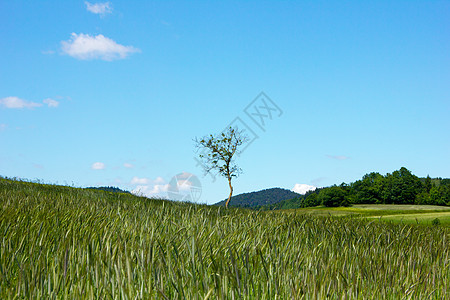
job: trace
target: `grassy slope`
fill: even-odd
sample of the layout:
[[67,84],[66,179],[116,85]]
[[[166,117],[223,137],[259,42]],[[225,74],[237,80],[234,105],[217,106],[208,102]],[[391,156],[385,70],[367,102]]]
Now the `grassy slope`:
[[382,298],[388,299],[415,298],[448,299],[450,269],[449,228],[442,226],[428,227],[371,222],[358,218],[313,217],[298,211],[258,212],[241,209],[228,209],[147,199],[130,195],[9,181],[0,178],[0,298],[73,298],[184,299],[228,299],[241,297],[245,299],[288,299],[359,298],[363,299]]

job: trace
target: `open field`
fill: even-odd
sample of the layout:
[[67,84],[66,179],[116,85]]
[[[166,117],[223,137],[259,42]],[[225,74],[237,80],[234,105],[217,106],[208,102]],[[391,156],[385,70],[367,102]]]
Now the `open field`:
[[397,223],[411,224],[432,225],[434,220],[439,220],[438,223],[444,226],[450,226],[450,212],[436,212],[432,213],[407,214],[390,215],[377,217],[368,217],[370,218],[374,218],[380,221],[385,221]]
[[[427,205],[401,205],[367,204],[362,204],[349,207],[338,207],[334,208],[324,207],[320,207],[296,209],[297,213],[300,213],[312,216],[333,216],[340,217],[349,216],[373,219],[380,221],[385,221],[397,223],[431,225],[434,219],[438,219],[440,225],[446,226],[450,226],[450,207]],[[288,211],[295,211],[293,210],[285,210]]]
[[421,226],[380,222],[357,217],[311,216],[299,211],[258,212],[242,209],[228,209],[142,198],[131,195],[10,181],[0,178],[0,299],[20,298],[185,299],[342,299],[448,299],[450,288],[450,252],[449,248],[450,228],[443,226]]
[[356,204],[351,207],[360,210],[364,210],[371,211],[375,210],[382,211],[408,211],[406,212],[413,211],[446,211],[450,212],[450,207],[445,206],[429,205],[417,205],[397,204]]

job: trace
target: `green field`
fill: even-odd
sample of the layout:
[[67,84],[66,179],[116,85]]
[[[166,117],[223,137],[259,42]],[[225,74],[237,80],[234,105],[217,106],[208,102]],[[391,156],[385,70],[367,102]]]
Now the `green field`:
[[[443,206],[423,205],[401,205],[369,204],[361,204],[348,207],[339,207],[335,208],[321,207],[297,209],[297,213],[301,213],[313,216],[348,216],[372,219],[379,221],[383,221],[396,223],[428,225],[432,225],[433,220],[438,219],[440,225],[446,226],[450,226],[450,207]],[[293,210],[285,210],[289,212]]]
[[439,220],[437,224],[445,226],[450,226],[450,212],[433,212],[435,213],[404,214],[390,215],[378,217],[370,217],[372,218],[376,218],[381,221],[385,221],[397,223],[411,224],[432,225],[434,220]]
[[427,207],[417,210],[412,207],[400,210],[387,207],[361,207],[261,212],[239,209],[230,209],[150,199],[124,194],[12,181],[0,178],[0,299],[9,299],[217,299],[448,299],[450,288],[450,255],[449,246],[450,228],[446,226],[427,226],[377,221],[380,217],[412,216],[411,210],[418,215],[446,216],[447,212],[434,208]]

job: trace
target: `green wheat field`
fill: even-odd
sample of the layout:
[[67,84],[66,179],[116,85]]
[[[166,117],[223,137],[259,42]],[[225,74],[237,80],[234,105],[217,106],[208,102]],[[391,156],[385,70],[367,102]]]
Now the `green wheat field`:
[[[439,208],[405,209],[406,213],[387,207],[377,210],[370,207],[354,207],[332,210],[311,209],[264,212],[149,199],[132,195],[18,181],[0,178],[0,299],[450,299],[450,264],[448,212]],[[437,218],[443,221],[433,225],[427,221]],[[421,223],[421,212],[427,216]]]

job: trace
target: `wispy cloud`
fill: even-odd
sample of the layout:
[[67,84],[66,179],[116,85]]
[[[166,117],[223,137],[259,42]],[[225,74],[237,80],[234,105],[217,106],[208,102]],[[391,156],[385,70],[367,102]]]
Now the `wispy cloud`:
[[[43,104],[41,103],[34,102],[25,100],[18,97],[12,96],[11,97],[7,97],[0,99],[0,106],[2,106],[9,109],[30,109],[43,106]],[[49,107],[53,107],[54,108],[59,106],[59,102],[50,98],[48,98],[41,101]]]
[[44,169],[44,166],[40,164],[34,163],[33,162],[33,167],[37,169]]
[[92,170],[103,170],[107,167],[106,166],[104,163],[100,162],[96,162],[92,164],[91,167]]
[[131,185],[139,185],[156,184],[160,184],[165,183],[165,180],[161,177],[157,177],[157,178],[153,180],[149,178],[145,177],[140,178],[136,176],[135,176],[131,179],[130,184]]
[[327,155],[327,157],[332,159],[339,160],[346,160],[350,158],[350,157],[345,156],[341,155]]
[[53,50],[44,50],[40,52],[45,55],[50,55],[55,54],[55,51]]
[[13,97],[8,97],[0,99],[0,106],[11,109],[21,109],[25,108],[30,109],[42,106],[42,104],[25,100],[17,97],[11,96]]
[[7,126],[7,124],[0,124],[0,131],[6,130]]
[[49,98],[45,99],[43,101],[44,104],[47,104],[48,107],[52,107],[55,108],[59,106],[59,102],[53,99]]
[[126,168],[130,168],[128,169],[134,168],[134,165],[130,163],[125,163],[122,165]]
[[130,184],[133,185],[145,185],[150,183],[152,181],[148,178],[140,178],[136,176],[135,176],[131,179]]
[[316,187],[311,185],[305,184],[300,184],[298,183],[293,187],[292,191],[296,192],[296,193],[304,195],[305,194],[309,191],[317,189],[316,188]]
[[71,38],[67,41],[62,41],[61,46],[62,52],[68,55],[81,60],[86,60],[99,59],[109,61],[126,58],[129,55],[136,52],[140,52],[140,50],[131,46],[120,45],[113,40],[106,37],[100,34],[96,36],[80,33],[81,34],[72,33]]
[[89,12],[103,16],[109,13],[112,13],[112,7],[110,2],[96,3],[91,3],[87,1],[85,1],[86,8]]

